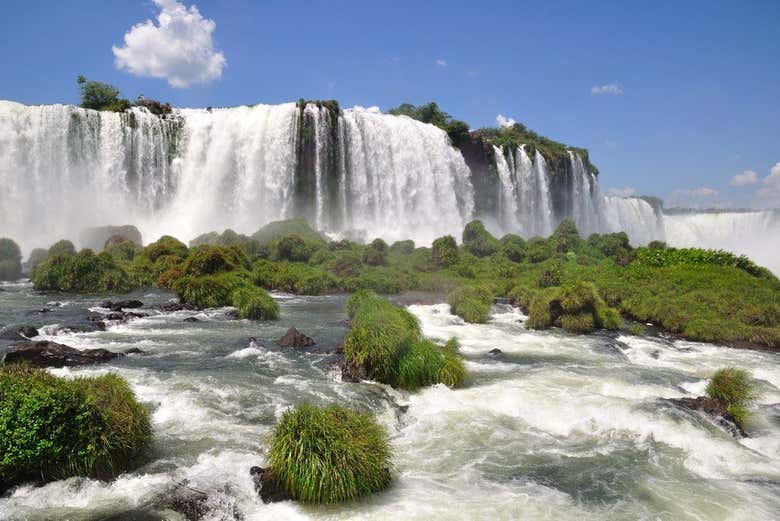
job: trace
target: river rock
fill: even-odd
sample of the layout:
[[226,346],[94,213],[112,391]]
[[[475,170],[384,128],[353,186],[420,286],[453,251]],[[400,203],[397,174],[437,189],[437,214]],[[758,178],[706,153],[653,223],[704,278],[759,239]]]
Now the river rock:
[[197,308],[191,305],[178,302],[168,302],[163,304],[158,304],[150,306],[153,310],[154,309],[165,312],[192,311],[198,310]]
[[124,309],[134,309],[139,308],[143,306],[142,302],[138,300],[124,300],[122,301],[113,302],[111,301],[105,301],[100,304],[101,307],[109,309],[113,311],[120,312]]
[[0,339],[7,340],[23,340],[35,337],[39,335],[38,331],[35,327],[27,325],[23,325],[14,327],[10,326],[4,329],[0,330]]
[[747,433],[738,425],[733,416],[726,409],[722,403],[718,400],[703,396],[695,398],[673,398],[666,401],[680,408],[700,412],[710,416],[717,424],[737,437],[748,437]]
[[489,354],[490,354],[495,356],[496,355],[502,354],[504,352],[500,349],[496,348],[489,350]]
[[264,503],[278,502],[292,499],[283,489],[270,479],[270,473],[267,469],[257,466],[253,466],[250,470],[255,489]]
[[130,354],[137,355],[146,355],[147,353],[139,348],[134,347],[126,350],[124,352],[125,355],[132,355]]
[[192,316],[194,317],[188,317],[183,320],[183,322],[192,323],[200,322],[201,320],[196,317]]
[[304,334],[300,333],[295,327],[290,327],[284,336],[276,340],[277,345],[288,348],[300,348],[312,346],[316,343],[313,339]]
[[78,350],[69,346],[49,341],[33,341],[15,344],[8,349],[5,358],[5,363],[26,362],[38,367],[55,367],[89,365],[106,362],[125,355],[121,353],[112,352],[102,348],[96,349]]

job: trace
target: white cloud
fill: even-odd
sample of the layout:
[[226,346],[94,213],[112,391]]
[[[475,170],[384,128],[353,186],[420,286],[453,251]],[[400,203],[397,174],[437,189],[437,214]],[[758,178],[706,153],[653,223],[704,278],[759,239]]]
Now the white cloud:
[[770,170],[770,174],[766,177],[762,179],[762,186],[756,193],[757,202],[759,206],[770,207],[775,208],[780,206],[780,162],[777,162]]
[[623,90],[621,85],[617,82],[613,82],[608,84],[598,86],[593,86],[591,89],[591,93],[595,95],[600,95],[604,94],[609,95],[619,95],[623,94]]
[[444,68],[445,66],[446,68],[448,64],[446,60],[444,59],[437,59],[435,62],[436,66]]
[[216,26],[215,22],[202,16],[195,5],[188,7],[175,0],[152,0],[161,10],[157,18],[157,26],[151,19],[135,25],[124,35],[124,47],[112,46],[116,67],[125,70],[135,75],[166,79],[172,87],[185,88],[196,83],[205,83],[219,78],[226,64],[225,56],[214,49],[213,33]]
[[730,182],[731,186],[739,187],[758,183],[758,177],[755,171],[747,170],[739,174],[733,176]]
[[515,125],[517,121],[511,118],[508,118],[500,114],[498,114],[496,118],[496,121],[499,127],[511,127]]
[[611,196],[626,197],[633,196],[636,192],[634,188],[628,187],[622,188],[612,188],[607,191],[607,194]]

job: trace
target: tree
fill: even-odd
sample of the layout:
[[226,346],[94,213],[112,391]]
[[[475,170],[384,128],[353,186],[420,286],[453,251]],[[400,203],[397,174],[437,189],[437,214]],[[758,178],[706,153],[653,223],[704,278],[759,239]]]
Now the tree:
[[127,99],[119,98],[120,92],[117,88],[105,83],[93,81],[88,81],[82,74],[76,79],[80,89],[81,101],[81,107],[89,109],[121,112],[132,106]]

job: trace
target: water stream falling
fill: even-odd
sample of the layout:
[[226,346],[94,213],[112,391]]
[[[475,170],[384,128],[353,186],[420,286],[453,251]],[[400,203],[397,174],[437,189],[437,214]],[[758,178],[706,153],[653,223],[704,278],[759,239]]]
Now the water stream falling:
[[294,103],[214,109],[177,109],[172,116],[163,120],[138,107],[122,114],[92,111],[65,105],[28,106],[0,100],[0,236],[12,236],[27,254],[33,247],[45,247],[62,238],[76,239],[83,228],[105,224],[138,226],[147,242],[169,233],[187,241],[204,232],[229,228],[250,234],[269,221],[304,215],[319,229],[369,238],[380,236],[389,241],[411,238],[423,245],[446,233],[458,237],[465,223],[475,217],[475,199],[495,201],[493,215],[481,215],[496,233],[517,233],[525,237],[549,235],[563,218],[573,218],[583,236],[595,232],[626,231],[635,245],[659,239],[671,244],[725,248],[752,255],[777,271],[780,267],[778,219],[773,212],[680,214],[665,215],[642,199],[602,196],[597,179],[575,152],[553,169],[537,149],[530,157],[525,146],[494,149],[495,167],[486,183],[476,184],[460,150],[452,146],[443,130],[402,116],[393,116],[358,107],[337,112],[312,102],[302,108]]

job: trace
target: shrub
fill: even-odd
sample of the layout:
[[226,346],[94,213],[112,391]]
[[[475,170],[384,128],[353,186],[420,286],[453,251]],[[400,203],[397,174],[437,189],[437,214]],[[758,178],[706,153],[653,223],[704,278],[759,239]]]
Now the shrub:
[[[553,313],[552,307],[559,292],[547,290],[537,292],[533,297],[529,306],[529,317],[526,322],[526,326],[532,329],[546,329],[552,326],[557,317]],[[559,304],[555,307],[559,308]]]
[[526,242],[526,256],[529,261],[533,263],[539,263],[551,258],[554,254],[554,250],[548,241],[539,237],[533,237]]
[[250,237],[262,244],[268,244],[280,237],[293,234],[310,241],[324,241],[323,236],[318,232],[312,228],[304,218],[293,218],[295,219],[284,220],[271,222],[261,228]]
[[24,268],[28,274],[32,274],[37,266],[43,262],[47,259],[49,255],[49,251],[47,249],[39,248],[34,248],[31,252],[28,259],[24,265]]
[[336,292],[340,289],[339,281],[331,274],[317,267],[301,263],[275,262],[264,260],[259,260],[254,264],[253,279],[255,284],[264,288],[302,295],[317,295]]
[[717,370],[705,389],[707,396],[720,402],[733,417],[738,425],[743,425],[749,414],[748,408],[755,402],[759,395],[748,371],[732,367]]
[[0,368],[0,489],[26,481],[47,481],[80,475],[106,479],[130,468],[135,458],[150,441],[151,431],[148,411],[138,403],[131,389],[121,377],[111,374],[93,378],[80,378],[68,380],[54,376],[43,370],[12,364]]
[[58,291],[80,293],[122,293],[131,291],[134,287],[130,277],[125,268],[106,252],[97,255],[91,250],[85,249],[74,255],[61,255],[51,256],[37,267],[32,276],[35,289],[47,291]]
[[483,323],[488,321],[490,317],[490,309],[494,299],[494,296],[491,290],[484,286],[465,286],[455,290],[448,295],[448,302],[451,308],[452,313],[459,316],[469,323]]
[[363,267],[359,254],[352,250],[340,250],[335,253],[333,257],[326,265],[328,270],[340,277],[349,277],[358,275]]
[[280,260],[286,260],[296,262],[304,262],[308,261],[312,254],[319,247],[319,243],[307,241],[300,235],[291,234],[280,237],[273,244],[274,258]]
[[723,250],[708,250],[696,248],[651,248],[640,248],[636,250],[635,262],[643,265],[657,267],[666,267],[683,264],[728,266],[737,268],[757,277],[766,278],[772,280],[778,280],[765,268],[758,266],[745,256],[738,256]]
[[48,256],[53,257],[63,255],[75,255],[76,251],[74,246],[72,242],[68,240],[61,240],[51,245],[48,251]]
[[142,247],[130,240],[120,235],[114,235],[105,242],[103,250],[114,258],[117,262],[131,262],[134,258],[136,254],[142,251]]
[[528,313],[530,304],[536,292],[536,290],[528,286],[521,284],[516,284],[509,292],[507,295],[513,305],[521,309],[524,313]]
[[390,247],[390,252],[399,254],[408,255],[413,253],[415,249],[415,242],[411,240],[395,241]]
[[578,334],[587,333],[593,331],[595,325],[593,315],[593,313],[583,312],[582,313],[570,314],[566,313],[560,316],[560,321],[561,327],[566,331],[572,333],[580,333]]
[[458,260],[458,248],[455,240],[452,236],[448,235],[434,240],[431,250],[430,257],[430,265],[434,268],[446,268],[455,264]]
[[208,275],[200,276],[186,275],[179,278],[173,283],[172,288],[182,303],[193,305],[199,309],[225,307],[233,304],[232,295],[234,290],[246,284],[241,284],[239,279],[232,277],[225,277],[217,275]]
[[557,252],[564,253],[577,250],[582,242],[575,224],[573,220],[569,218],[562,220],[550,238],[549,242],[551,242]]
[[513,234],[506,234],[500,240],[500,251],[505,257],[514,262],[522,262],[525,257],[525,241],[520,236]]
[[489,256],[497,252],[499,243],[496,238],[491,235],[485,228],[482,222],[477,219],[468,223],[465,227],[462,236],[463,249],[478,257],[484,257]]
[[537,286],[541,288],[546,288],[554,286],[558,286],[561,284],[562,276],[562,267],[561,263],[553,261],[540,272],[537,282]]
[[82,247],[92,249],[95,251],[101,251],[108,247],[108,242],[117,242],[121,240],[128,240],[139,245],[142,244],[142,236],[139,230],[133,225],[127,225],[123,226],[104,226],[87,228],[81,231],[79,235],[79,241]]
[[620,249],[630,250],[629,238],[625,232],[617,232],[619,233],[601,234],[593,234],[589,236],[586,242],[588,246],[593,248],[605,256],[611,257],[615,257],[617,253]]
[[442,350],[431,341],[424,339],[416,339],[409,344],[399,357],[395,376],[392,383],[393,386],[413,391],[421,387],[432,385],[439,381],[439,374],[444,362]]
[[[182,272],[186,275],[200,276],[205,275],[211,275],[219,273],[249,268],[250,266],[249,262],[242,250],[236,247],[222,247],[218,246],[202,245],[194,248],[190,250],[189,255],[183,265]],[[158,261],[162,259],[158,257]]]
[[261,288],[253,286],[243,286],[234,290],[232,294],[232,304],[237,310],[240,318],[255,320],[273,320],[278,318],[279,314],[279,306],[268,293]]
[[171,236],[166,235],[163,236],[155,242],[148,245],[144,250],[144,254],[154,263],[159,257],[172,255],[184,258],[188,256],[188,247],[177,239]]
[[378,266],[386,264],[386,260],[388,249],[388,245],[381,238],[377,238],[368,245],[364,252],[363,261],[366,264],[373,266]]
[[20,278],[22,273],[21,261],[22,257],[20,248],[14,241],[8,238],[0,238],[0,280],[14,280]]
[[390,467],[390,451],[386,432],[371,415],[350,410],[334,405],[322,408],[303,404],[296,409],[286,411],[272,433],[269,460],[272,479],[292,497],[302,502],[315,503],[333,503],[369,495],[387,488],[391,482]]

